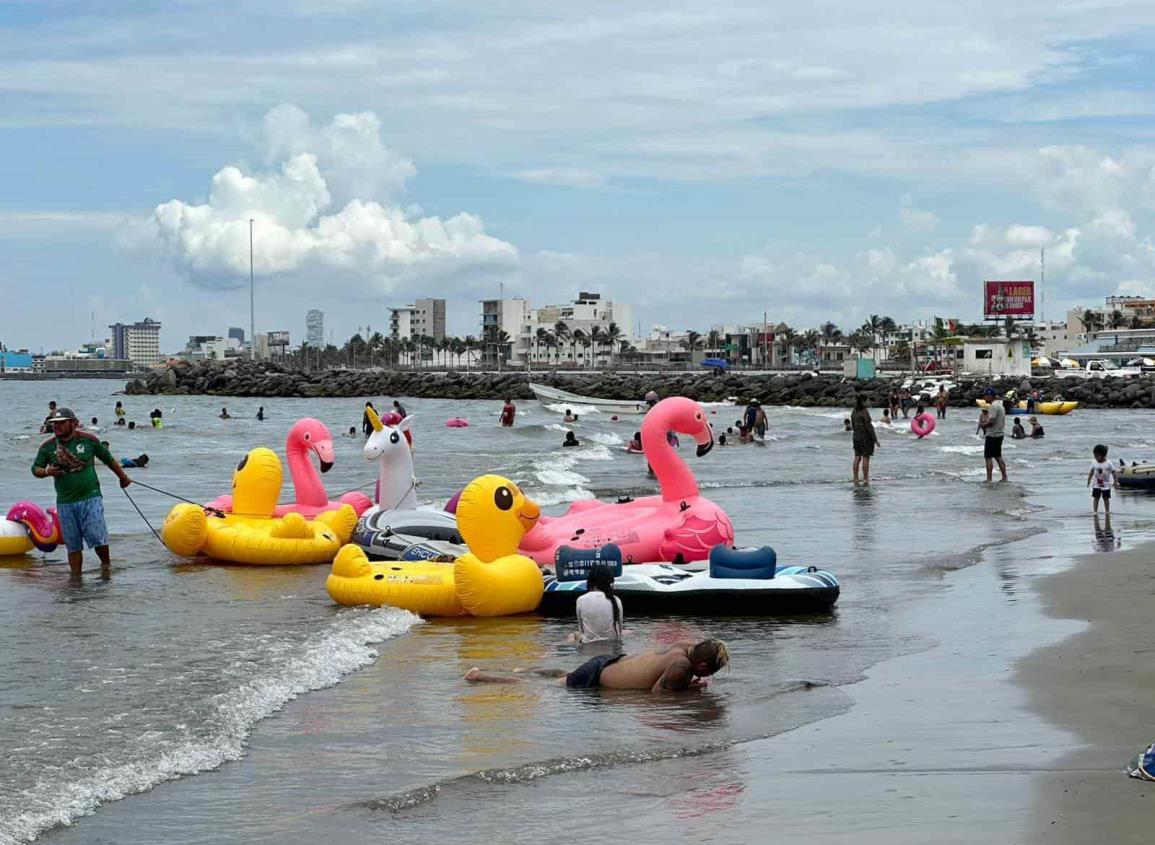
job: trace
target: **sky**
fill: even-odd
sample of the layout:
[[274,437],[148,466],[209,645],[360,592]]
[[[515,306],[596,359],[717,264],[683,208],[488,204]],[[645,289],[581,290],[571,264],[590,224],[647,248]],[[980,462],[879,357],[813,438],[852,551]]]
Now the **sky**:
[[171,0],[0,0],[0,341],[12,348],[61,349],[107,335],[107,323],[152,317],[163,322],[162,348],[176,351],[190,334],[218,334],[249,323],[249,219],[252,223],[257,331],[285,329],[300,341],[308,308],[320,308],[336,343],[360,329],[385,330],[389,308],[423,296],[446,297],[450,333],[477,335],[481,298],[524,296],[537,306],[569,301],[584,289],[633,304],[641,328],[697,329],[767,319],[806,329],[829,319],[849,330],[874,313],[905,320],[980,317],[983,279],[1039,279],[1039,249],[1046,247],[1045,317],[1116,294],[1155,295],[1155,3],[1126,0],[970,0],[631,2],[552,3],[390,0],[234,0],[226,4]]

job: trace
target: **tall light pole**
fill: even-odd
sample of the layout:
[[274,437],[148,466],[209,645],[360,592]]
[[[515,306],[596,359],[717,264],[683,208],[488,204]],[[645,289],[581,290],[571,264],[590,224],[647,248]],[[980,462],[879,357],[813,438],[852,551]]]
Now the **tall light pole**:
[[250,356],[254,361],[256,357],[255,318],[255,289],[254,274],[253,251],[253,229],[254,219],[250,218],[250,287]]

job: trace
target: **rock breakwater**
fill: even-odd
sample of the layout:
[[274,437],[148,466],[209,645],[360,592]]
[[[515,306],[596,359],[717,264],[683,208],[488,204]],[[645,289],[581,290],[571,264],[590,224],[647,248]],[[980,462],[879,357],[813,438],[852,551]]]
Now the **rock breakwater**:
[[[244,360],[221,362],[180,362],[128,382],[124,391],[129,394],[196,394],[238,397],[400,397],[471,399],[533,399],[530,380],[582,395],[619,399],[638,399],[651,389],[663,396],[682,395],[701,401],[747,400],[756,396],[763,404],[832,407],[850,407],[859,393],[866,394],[872,407],[884,405],[889,394],[903,380],[885,378],[857,381],[832,374],[662,373],[596,372],[578,374],[516,371],[492,372],[381,370],[353,370],[295,371],[271,362],[255,362]],[[987,386],[993,385],[1000,395],[1009,390],[1039,389],[1045,397],[1077,400],[1086,408],[1155,408],[1155,378],[1146,376],[1138,378],[1095,380],[1067,378],[962,379],[951,393],[951,406],[972,406]]]

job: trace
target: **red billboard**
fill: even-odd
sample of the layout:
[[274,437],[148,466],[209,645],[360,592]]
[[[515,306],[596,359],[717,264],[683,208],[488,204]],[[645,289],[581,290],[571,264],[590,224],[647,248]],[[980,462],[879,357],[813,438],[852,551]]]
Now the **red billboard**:
[[1006,281],[994,281],[986,280],[984,284],[984,316],[988,319],[1000,319],[1008,317],[1019,318],[1033,318],[1035,311],[1034,280]]

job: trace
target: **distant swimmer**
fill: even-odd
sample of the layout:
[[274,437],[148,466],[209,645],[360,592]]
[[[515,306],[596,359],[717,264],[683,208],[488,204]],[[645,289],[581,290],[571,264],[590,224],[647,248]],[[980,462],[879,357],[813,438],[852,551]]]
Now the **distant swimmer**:
[[127,425],[128,430],[132,431],[136,429],[136,424],[134,421],[130,421]]
[[701,689],[707,685],[705,680],[729,664],[729,652],[725,643],[716,639],[707,639],[700,642],[682,641],[639,655],[600,655],[592,658],[571,672],[547,669],[529,670],[515,669],[513,675],[485,672],[475,667],[464,676],[467,681],[482,683],[515,683],[524,680],[517,675],[529,673],[544,678],[557,679],[571,689],[597,689],[649,690],[655,694]]
[[405,419],[407,415],[407,412],[405,408],[398,400],[394,400],[392,403],[395,413],[397,413],[400,419]]
[[567,408],[565,412],[565,416],[563,421],[566,423],[575,423],[578,419],[578,415],[573,414],[571,410]]
[[656,391],[650,390],[645,395],[644,400],[648,407],[651,408],[659,402],[659,396]]
[[122,401],[117,401],[114,410],[114,415],[116,418],[116,424],[120,425],[124,424],[123,420],[126,415],[126,411],[123,406]]
[[259,421],[263,421],[265,419],[265,415],[263,406],[260,406],[256,415],[256,419]]
[[232,418],[227,409],[227,407],[222,407],[219,417],[221,419],[230,419]]
[[634,433],[633,437],[627,445],[627,451],[635,453],[641,453],[643,450],[640,430]]
[[1037,417],[1030,417],[1031,430],[1029,436],[1032,438],[1041,438],[1045,436],[1045,432],[1043,427],[1038,421]]
[[1027,439],[1027,434],[1019,417],[1015,417],[1013,421],[1011,437],[1013,439]]
[[852,432],[853,428],[850,418],[844,418],[844,432]]
[[357,428],[354,426],[350,426],[349,430],[345,435],[346,437],[353,438],[357,438]]
[[500,424],[504,427],[512,427],[516,414],[516,407],[513,403],[511,398],[507,397],[504,402],[500,417]]
[[150,423],[155,428],[163,428],[163,416],[160,409],[157,408],[150,412]]
[[362,426],[362,432],[365,437],[367,437],[373,432],[373,427],[369,417],[368,410],[372,409],[376,412],[372,402],[368,400],[365,404],[365,409],[363,413]]
[[573,431],[567,431],[565,439],[562,444],[563,447],[573,447],[580,446],[580,443],[577,439]]
[[48,404],[48,408],[49,412],[41,424],[39,431],[42,434],[52,432],[52,425],[50,421],[56,414],[57,410],[57,403],[51,400]]
[[146,468],[150,460],[147,454],[142,453],[142,454],[135,458],[121,458],[120,461],[122,467],[127,468]]

